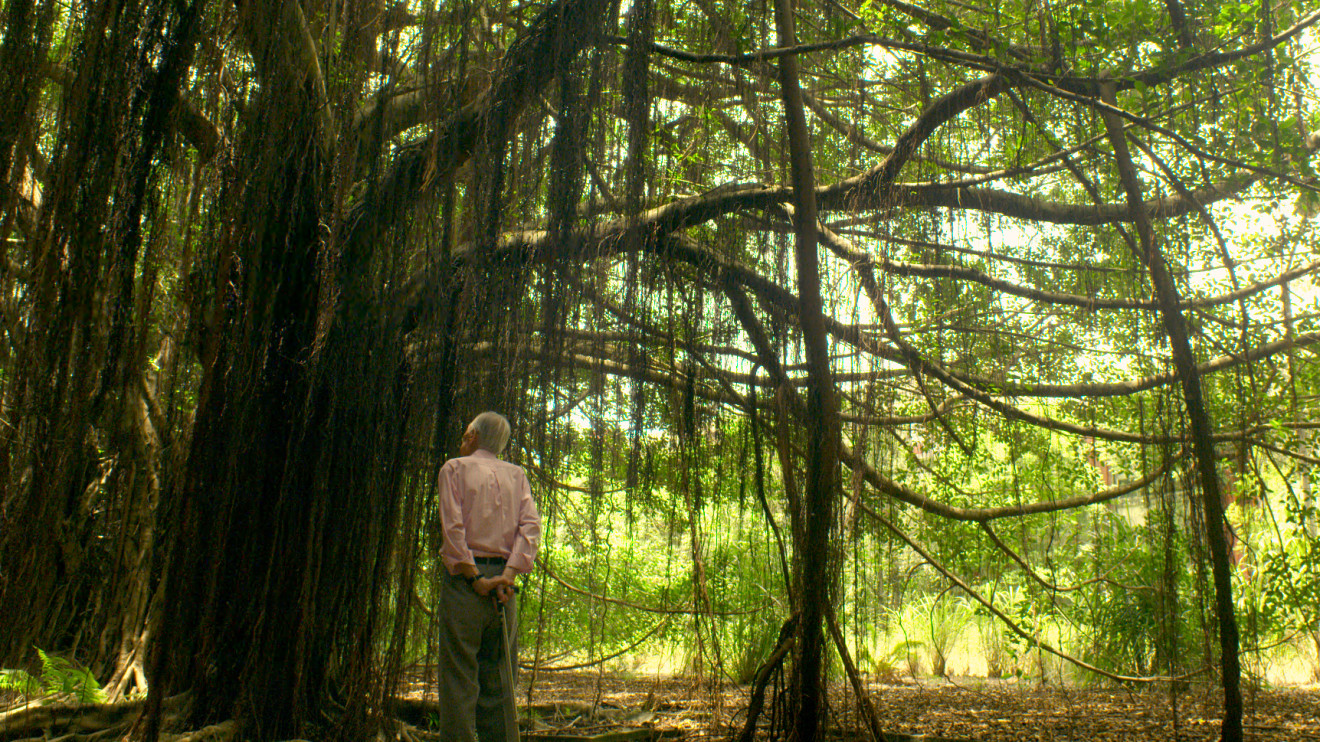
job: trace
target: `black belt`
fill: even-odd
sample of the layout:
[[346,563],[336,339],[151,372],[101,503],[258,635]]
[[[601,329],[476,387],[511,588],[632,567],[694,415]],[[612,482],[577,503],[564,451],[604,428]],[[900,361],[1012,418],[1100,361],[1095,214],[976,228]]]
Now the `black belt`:
[[493,565],[504,566],[507,562],[506,558],[498,557],[484,557],[478,556],[474,558],[475,564],[484,565]]

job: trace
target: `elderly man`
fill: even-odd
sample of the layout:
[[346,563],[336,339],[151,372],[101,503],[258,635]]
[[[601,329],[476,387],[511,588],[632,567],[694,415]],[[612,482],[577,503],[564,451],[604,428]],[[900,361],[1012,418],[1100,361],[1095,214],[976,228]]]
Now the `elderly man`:
[[513,687],[516,664],[517,602],[513,587],[516,576],[531,571],[540,540],[540,518],[523,468],[499,459],[509,438],[509,422],[497,412],[483,412],[468,425],[459,448],[460,457],[448,460],[439,472],[438,491],[443,534],[442,559],[448,573],[442,584],[439,603],[441,626],[439,642],[441,733],[446,742],[516,742],[518,735]]

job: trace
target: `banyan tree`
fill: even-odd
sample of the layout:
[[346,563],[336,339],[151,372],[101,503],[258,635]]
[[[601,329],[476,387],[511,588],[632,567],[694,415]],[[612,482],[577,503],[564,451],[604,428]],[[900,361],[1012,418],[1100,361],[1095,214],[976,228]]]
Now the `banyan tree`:
[[[533,472],[549,536],[523,628],[532,683],[570,603],[550,575],[573,554],[599,582],[567,597],[612,597],[626,613],[629,564],[609,529],[662,524],[674,560],[663,623],[687,626],[687,669],[710,679],[730,674],[726,596],[754,578],[763,599],[749,603],[768,638],[751,660],[752,704],[725,721],[731,733],[813,741],[838,719],[824,689],[841,682],[861,709],[862,734],[882,738],[863,684],[869,627],[903,600],[898,573],[916,571],[1002,625],[1005,636],[1103,683],[1217,682],[1223,689],[1223,740],[1242,739],[1241,662],[1261,641],[1239,629],[1249,545],[1232,508],[1276,497],[1308,507],[1317,376],[1315,188],[1314,9],[1293,0],[1137,3],[850,0],[399,0],[243,0],[5,0],[0,58],[0,325],[0,665],[24,667],[40,648],[78,658],[114,699],[137,698],[112,729],[145,737],[192,728],[250,740],[403,735],[391,712],[405,668],[426,662],[436,547],[434,477],[470,416],[491,407],[514,420],[513,458]],[[1034,624],[992,585],[1010,574],[1048,610],[1075,611],[1141,595],[1142,645],[1108,663]],[[1121,497],[1143,499],[1142,572],[1131,546],[1082,535]],[[760,535],[755,575],[716,559],[729,512]],[[660,634],[635,617],[621,620],[638,646]],[[1099,575],[1071,584],[1070,559]]]

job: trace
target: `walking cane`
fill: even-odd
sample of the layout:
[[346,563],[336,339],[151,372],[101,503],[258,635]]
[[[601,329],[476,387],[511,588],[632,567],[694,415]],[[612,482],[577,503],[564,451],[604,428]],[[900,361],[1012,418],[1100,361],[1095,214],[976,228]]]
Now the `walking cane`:
[[[505,735],[507,742],[520,742],[520,732],[518,726],[516,706],[516,690],[514,686],[514,668],[508,629],[507,608],[507,603],[500,603],[498,594],[494,595],[495,606],[500,615],[500,627],[504,660],[502,670],[504,688],[507,694],[507,701],[504,705],[505,725]],[[512,594],[516,594],[516,587],[509,587]],[[510,600],[514,597],[511,593]]]

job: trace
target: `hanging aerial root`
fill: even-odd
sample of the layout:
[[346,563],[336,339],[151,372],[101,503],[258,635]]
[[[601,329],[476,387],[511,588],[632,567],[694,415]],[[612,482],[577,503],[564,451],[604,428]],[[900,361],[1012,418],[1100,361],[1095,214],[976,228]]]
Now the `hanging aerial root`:
[[795,644],[797,615],[793,614],[781,627],[776,648],[758,671],[753,683],[746,719],[742,730],[738,737],[738,742],[750,742],[754,739],[757,723],[764,707],[765,697],[768,684],[782,665],[786,657]]
[[867,693],[859,671],[848,650],[846,641],[838,625],[836,613],[831,603],[826,613],[830,635],[834,642],[842,663],[874,742],[887,742],[888,737],[882,730],[876,710]]

